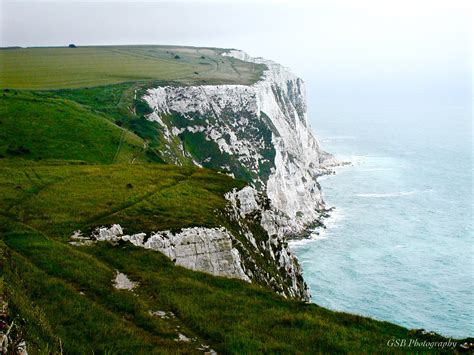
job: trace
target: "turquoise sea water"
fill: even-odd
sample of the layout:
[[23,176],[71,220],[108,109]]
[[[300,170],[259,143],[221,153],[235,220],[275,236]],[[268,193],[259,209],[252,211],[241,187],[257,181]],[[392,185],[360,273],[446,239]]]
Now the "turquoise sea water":
[[412,328],[422,328],[453,337],[474,336],[474,263],[472,209],[473,198],[472,175],[472,129],[470,103],[448,104],[428,100],[424,102],[402,102],[394,104],[360,104],[320,102],[312,114],[316,133],[324,148],[342,160],[349,160],[353,165],[339,168],[336,175],[323,177],[321,183],[327,205],[336,207],[327,222],[327,229],[313,235],[311,240],[292,242],[291,246],[302,264],[304,276],[310,288],[315,303],[333,309],[355,313],[393,322]]

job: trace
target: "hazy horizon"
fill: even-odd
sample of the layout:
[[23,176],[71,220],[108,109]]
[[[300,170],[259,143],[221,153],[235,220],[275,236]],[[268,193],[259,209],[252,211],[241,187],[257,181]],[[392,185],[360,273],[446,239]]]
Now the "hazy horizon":
[[344,96],[370,100],[375,96],[378,100],[389,101],[394,97],[407,99],[425,97],[467,102],[471,101],[472,71],[471,49],[472,45],[472,7],[468,1],[403,1],[391,2],[363,1],[355,3],[347,0],[310,2],[258,1],[253,3],[246,1],[171,2],[151,1],[134,3],[119,1],[55,1],[1,1],[1,27],[0,46],[64,46],[70,43],[81,45],[149,44],[204,46],[242,49],[252,55],[271,59],[289,67],[306,81],[309,95],[322,100],[326,97]]

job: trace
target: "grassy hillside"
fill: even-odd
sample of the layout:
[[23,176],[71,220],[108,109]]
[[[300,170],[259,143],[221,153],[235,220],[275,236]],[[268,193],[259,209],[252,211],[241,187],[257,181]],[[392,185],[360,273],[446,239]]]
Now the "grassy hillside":
[[0,88],[33,89],[51,89],[89,87],[125,82],[159,80],[174,81],[184,84],[222,83],[243,84],[252,84],[261,76],[264,66],[248,63],[220,55],[224,50],[208,48],[163,46],[98,46],[92,47],[65,48],[61,47],[39,48],[27,48],[0,50]]
[[47,97],[41,97],[30,92],[20,92],[7,90],[0,97],[0,157],[23,158],[35,160],[50,159],[75,160],[97,163],[106,163],[142,161],[146,160],[144,149],[144,141],[136,135],[114,124],[102,115],[87,110],[72,101]]
[[78,160],[93,163],[113,163],[128,162],[133,163],[150,161],[193,165],[192,161],[182,153],[180,140],[171,142],[164,139],[162,127],[155,122],[148,121],[145,116],[151,110],[139,97],[148,85],[159,85],[160,81],[152,84],[126,83],[92,88],[74,89],[65,89],[50,91],[38,91],[7,89],[2,90],[0,96],[0,158],[19,158],[38,161],[51,159]]
[[234,187],[244,187],[243,183],[232,179],[225,175],[208,170],[160,164],[136,164],[88,165],[73,163],[66,164],[60,162],[44,163],[10,160],[4,160],[1,166],[0,179],[2,200],[0,206],[2,214],[40,230],[63,241],[67,241],[72,232],[77,229],[87,231],[96,226],[120,223],[129,233],[148,232],[166,229],[177,229],[196,225],[212,227],[220,225],[224,220],[215,211],[224,209],[225,201],[221,196]]
[[[83,353],[94,352],[130,353],[160,351],[196,352],[203,343],[222,353],[287,352],[385,351],[388,339],[415,336],[405,328],[356,316],[328,311],[315,305],[286,300],[266,289],[241,281],[215,277],[176,266],[159,252],[145,250],[126,244],[114,247],[104,243],[86,247],[74,247],[66,243],[74,229],[90,230],[93,226],[120,222],[127,232],[173,229],[194,225],[217,226],[223,222],[220,212],[225,204],[223,193],[242,184],[224,175],[207,170],[163,165],[107,165],[49,164],[29,162],[3,161],[0,171],[0,192],[3,197],[1,202],[0,229],[2,236],[3,274],[13,313],[21,314],[31,349]],[[134,291],[117,290],[111,285],[116,269],[140,284]],[[166,320],[149,313],[157,310],[172,312],[175,317]],[[178,332],[196,340],[189,342],[177,342]],[[416,338],[443,339],[439,337],[418,334]]]

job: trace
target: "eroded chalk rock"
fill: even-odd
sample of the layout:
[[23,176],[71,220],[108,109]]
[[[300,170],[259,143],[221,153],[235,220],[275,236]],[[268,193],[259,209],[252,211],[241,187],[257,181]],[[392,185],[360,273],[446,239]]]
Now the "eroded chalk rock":
[[216,228],[197,227],[185,228],[178,232],[164,231],[152,232],[146,240],[146,233],[139,233],[131,235],[125,235],[122,228],[119,224],[114,224],[109,227],[99,227],[94,230],[90,237],[82,237],[78,243],[78,235],[83,235],[77,230],[71,237],[73,245],[88,245],[100,241],[105,241],[115,245],[121,241],[129,242],[136,246],[159,251],[166,255],[176,264],[193,270],[206,272],[218,276],[237,278],[250,282],[250,278],[245,273],[242,267],[239,251],[233,247],[234,236],[224,227]]
[[[290,284],[285,291],[280,293],[284,296],[289,296],[308,301],[310,297],[309,289],[303,279],[301,266],[299,264],[297,259],[290,250],[286,241],[288,235],[293,230],[291,224],[288,220],[288,216],[272,207],[268,202],[264,193],[259,192],[251,186],[247,186],[240,190],[235,189],[225,194],[225,197],[230,203],[228,207],[230,217],[240,223],[242,230],[246,226],[241,222],[247,219],[259,222],[261,226],[267,233],[268,238],[257,244],[250,230],[244,233],[245,237],[255,246],[257,250],[267,252],[273,260],[277,267],[283,278],[290,281]],[[270,278],[265,281],[271,286],[277,283],[275,279]]]

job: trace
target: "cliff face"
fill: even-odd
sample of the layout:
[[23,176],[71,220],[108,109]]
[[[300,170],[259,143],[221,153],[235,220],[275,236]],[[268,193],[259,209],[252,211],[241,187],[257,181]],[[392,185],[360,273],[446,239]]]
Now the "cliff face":
[[[234,191],[225,196],[230,202],[227,215],[240,227],[232,232],[235,248],[239,250],[243,273],[253,282],[269,285],[283,295],[308,300],[309,294],[296,258],[289,251],[286,241],[287,236],[300,235],[312,224],[318,221],[324,208],[324,203],[317,178],[337,163],[333,157],[321,149],[308,124],[306,110],[305,90],[303,81],[281,65],[261,58],[253,58],[240,51],[231,50],[223,54],[241,60],[267,65],[262,79],[252,85],[163,86],[147,90],[143,98],[153,110],[148,119],[158,123],[165,141],[159,153],[173,163],[188,163],[221,170],[235,177],[248,181],[250,186],[240,191]],[[270,272],[276,268],[278,273]]]
[[268,285],[278,293],[284,296],[308,301],[310,297],[309,290],[302,276],[302,271],[297,259],[290,251],[285,237],[281,231],[281,221],[287,221],[285,216],[270,205],[270,201],[264,193],[259,193],[255,188],[248,186],[240,190],[234,190],[226,194],[226,199],[230,201],[227,210],[228,217],[238,224],[241,237],[238,246],[243,247],[241,250],[244,269],[249,278],[261,284]]
[[[321,149],[307,122],[305,90],[303,81],[281,65],[261,58],[252,58],[243,52],[232,50],[225,54],[241,60],[264,64],[268,67],[262,79],[253,85],[219,85],[178,87],[172,86],[160,87],[148,90],[144,99],[154,111],[148,118],[160,124],[169,143],[179,141],[178,147],[182,154],[195,164],[224,170],[239,178],[246,180],[259,190],[265,192],[271,201],[273,207],[288,217],[284,224],[285,234],[299,234],[310,224],[317,220],[324,205],[320,188],[316,180],[329,166],[336,164],[334,158]],[[165,146],[163,150],[171,150],[170,146]],[[171,153],[163,151],[163,155]]]

